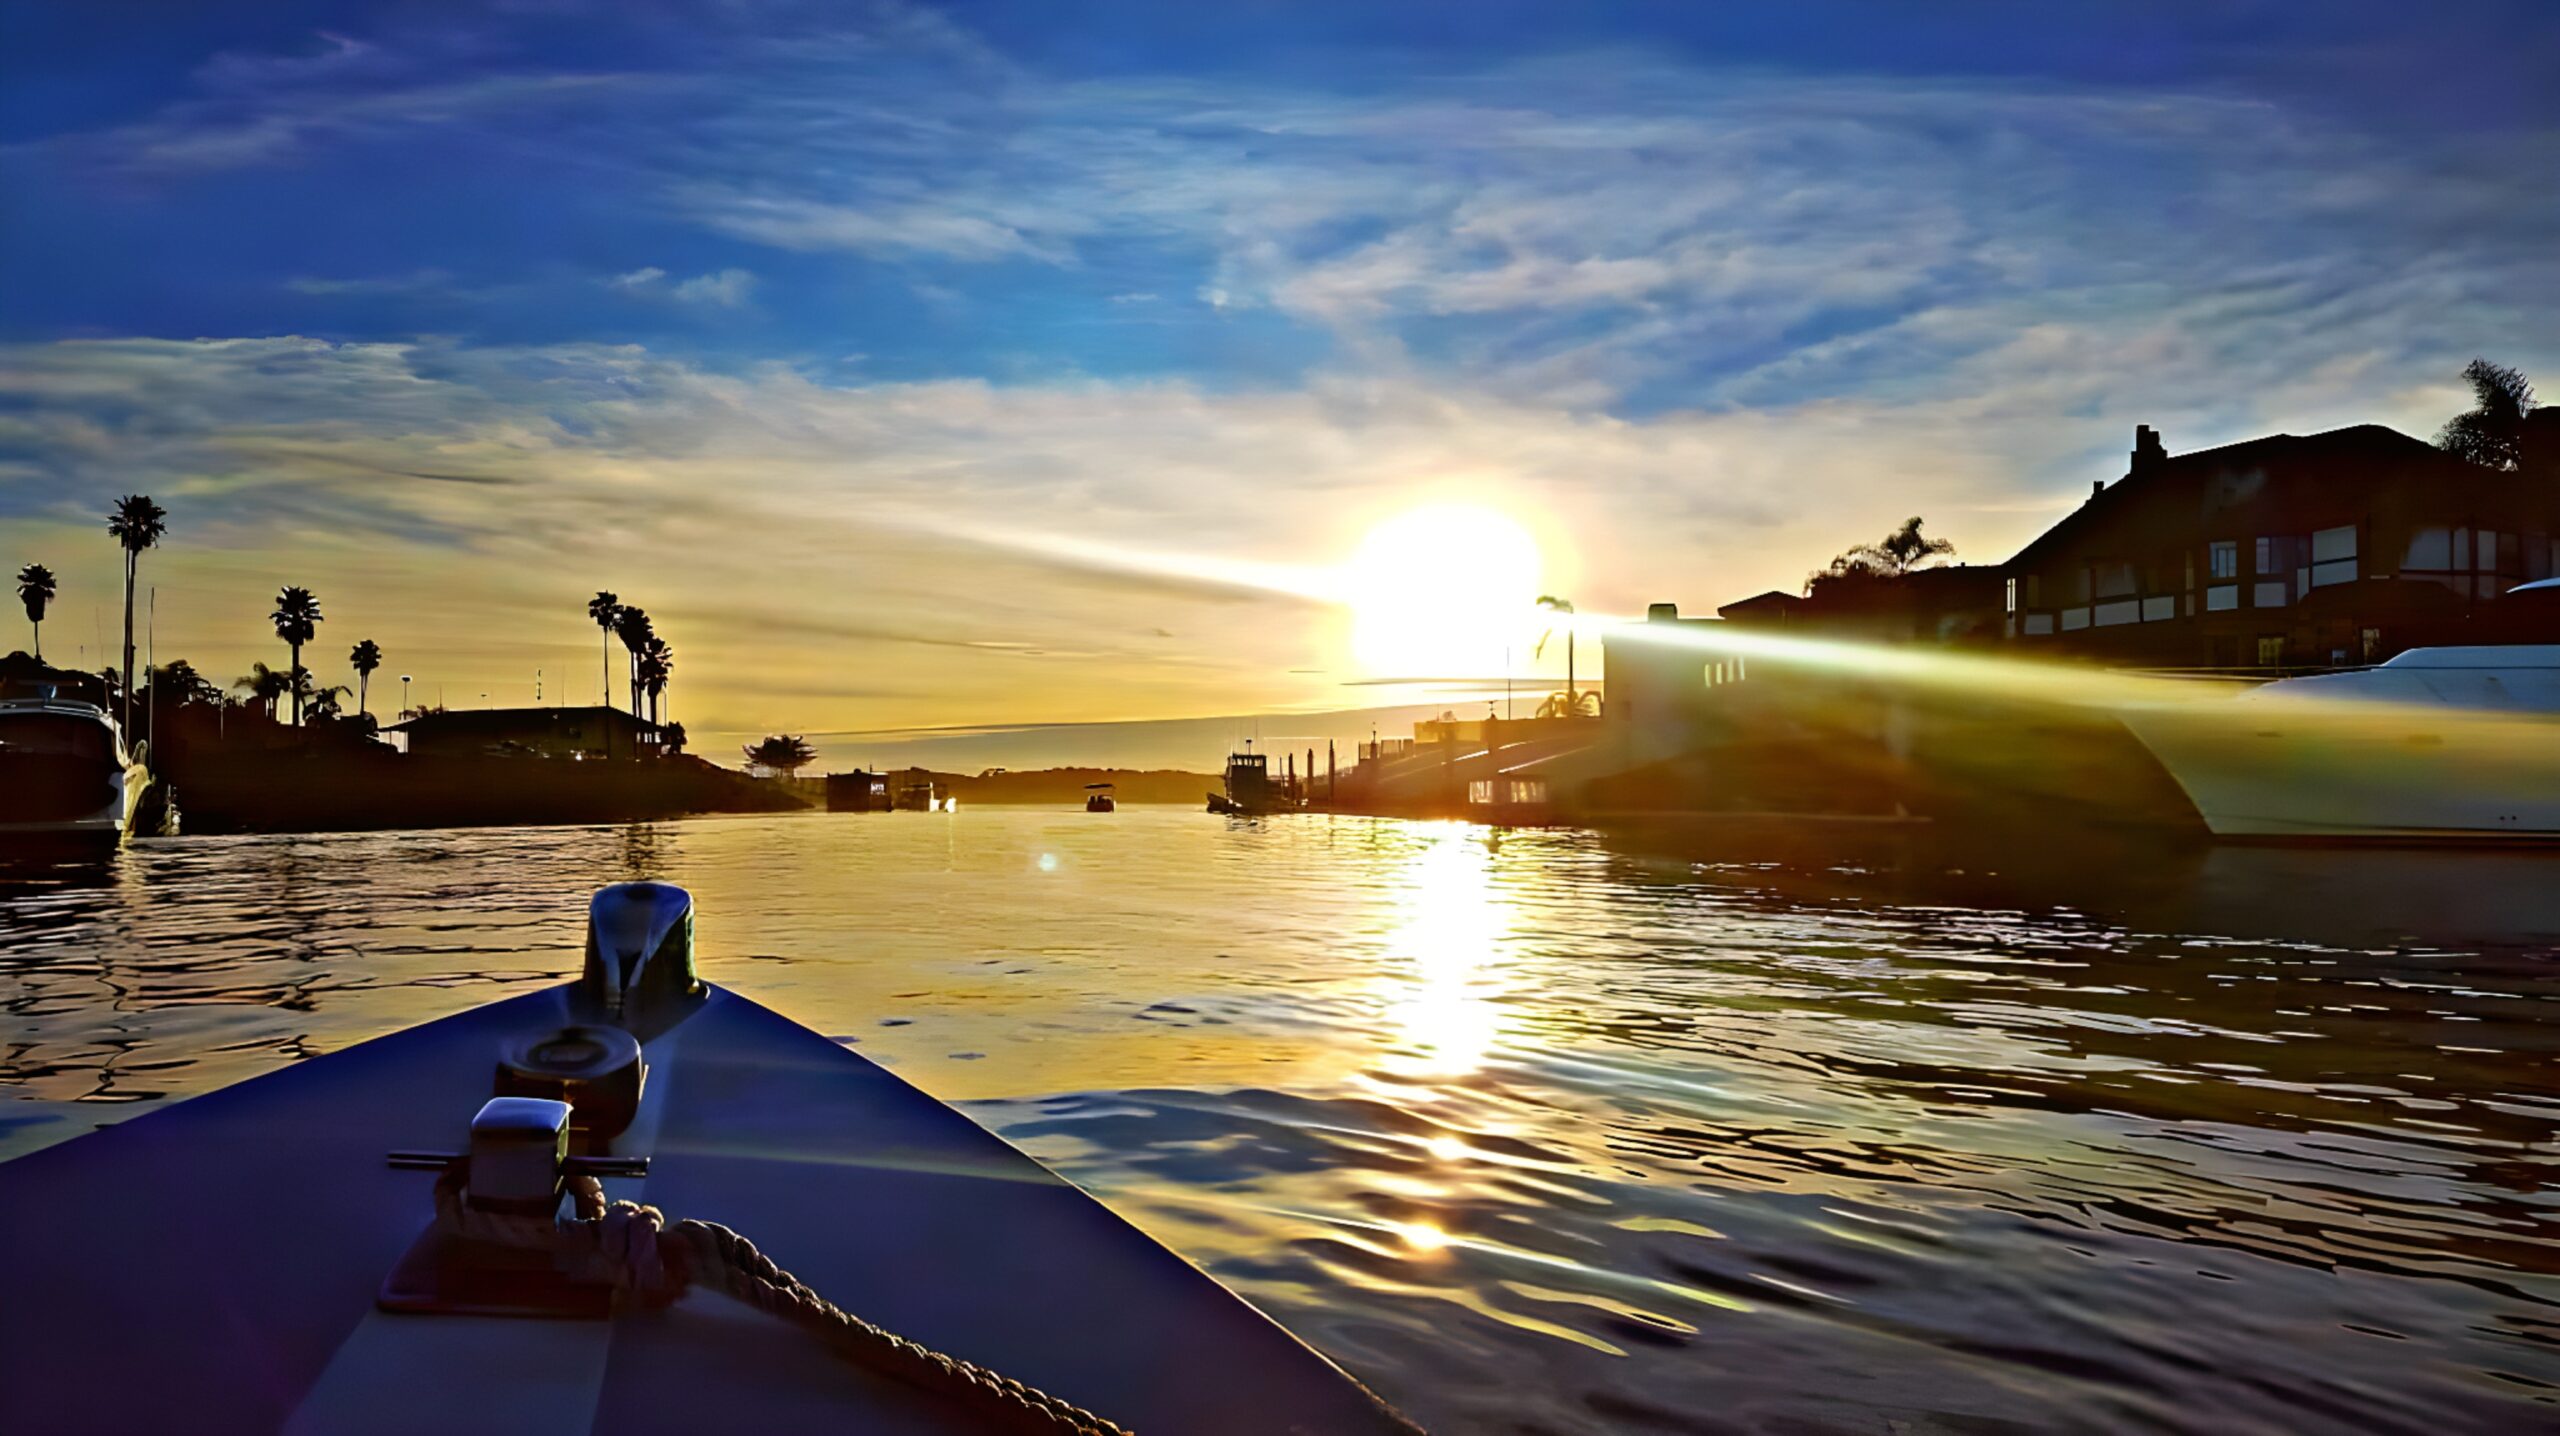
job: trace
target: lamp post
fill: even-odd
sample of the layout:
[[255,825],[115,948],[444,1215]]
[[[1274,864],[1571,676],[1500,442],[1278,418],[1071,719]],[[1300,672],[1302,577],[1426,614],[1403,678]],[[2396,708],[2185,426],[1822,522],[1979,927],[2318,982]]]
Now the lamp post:
[[404,673],[400,679],[403,686],[401,704],[403,718],[409,717],[409,686],[412,680],[410,675]]

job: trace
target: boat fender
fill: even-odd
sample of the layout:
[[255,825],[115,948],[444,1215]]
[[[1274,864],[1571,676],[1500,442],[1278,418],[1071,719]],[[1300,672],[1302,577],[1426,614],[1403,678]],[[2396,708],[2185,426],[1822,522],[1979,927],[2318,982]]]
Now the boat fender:
[[581,986],[609,1020],[623,1024],[650,1007],[698,995],[702,989],[694,963],[694,903],[687,889],[668,883],[641,881],[610,885],[597,891],[591,901]]
[[627,1031],[604,1025],[574,1024],[547,1032],[517,1035],[501,1045],[494,1085],[495,1095],[549,1098],[570,1104],[575,1132],[593,1141],[606,1141],[627,1129],[635,1118],[645,1084],[646,1068],[639,1041]]

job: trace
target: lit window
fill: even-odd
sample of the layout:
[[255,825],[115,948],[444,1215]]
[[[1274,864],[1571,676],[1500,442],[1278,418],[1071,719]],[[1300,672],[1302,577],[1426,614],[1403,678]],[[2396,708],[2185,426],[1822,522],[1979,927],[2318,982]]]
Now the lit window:
[[2237,540],[2215,541],[2209,545],[2209,577],[2217,579],[2228,579],[2237,577]]
[[2206,607],[2208,611],[2235,610],[2239,605],[2239,587],[2236,583],[2208,587],[2206,595]]
[[2254,572],[2262,575],[2274,571],[2276,567],[2276,539],[2264,536],[2255,539]]
[[2006,580],[2004,585],[2005,597],[2004,611],[2012,613],[2017,612],[2019,605],[2019,583],[2017,578],[2011,577]]
[[2282,665],[2284,657],[2284,638],[2280,635],[2265,635],[2259,637],[2256,644],[2257,664],[2262,667],[2274,667]]

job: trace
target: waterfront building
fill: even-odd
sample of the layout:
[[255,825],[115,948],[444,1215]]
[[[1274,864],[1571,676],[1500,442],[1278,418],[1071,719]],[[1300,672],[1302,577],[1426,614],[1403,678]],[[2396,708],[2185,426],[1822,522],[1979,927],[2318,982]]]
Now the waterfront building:
[[402,735],[412,756],[510,756],[580,760],[624,759],[660,756],[664,750],[658,725],[610,706],[471,709],[425,713],[384,730]]
[[2548,474],[2483,469],[2384,426],[2365,424],[2307,436],[2280,434],[2173,457],[2150,426],[2138,426],[2128,473],[2113,483],[2097,482],[2085,503],[2019,552],[2005,567],[2001,635],[2025,652],[2154,667],[2270,668],[2377,663],[2408,647],[2479,642],[2499,628],[2497,605],[2506,589],[2560,571],[2560,485]]
[[878,812],[891,810],[892,798],[888,774],[855,769],[848,773],[829,773],[824,776],[825,805],[827,810],[837,812]]

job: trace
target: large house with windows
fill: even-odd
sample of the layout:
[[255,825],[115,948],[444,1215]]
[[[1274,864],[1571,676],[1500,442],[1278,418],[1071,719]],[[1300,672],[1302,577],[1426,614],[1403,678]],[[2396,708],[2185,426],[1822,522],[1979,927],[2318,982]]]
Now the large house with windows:
[[2114,484],[2097,483],[2088,501],[2017,554],[2005,567],[2003,636],[2024,650],[2145,666],[2277,668],[2378,662],[2407,647],[2480,640],[2497,629],[2499,595],[2518,584],[2560,573],[2560,485],[2551,475],[2494,471],[2455,459],[2427,443],[2375,424],[2306,436],[2276,435],[2172,457],[2149,426],[2138,427],[2129,472]]

